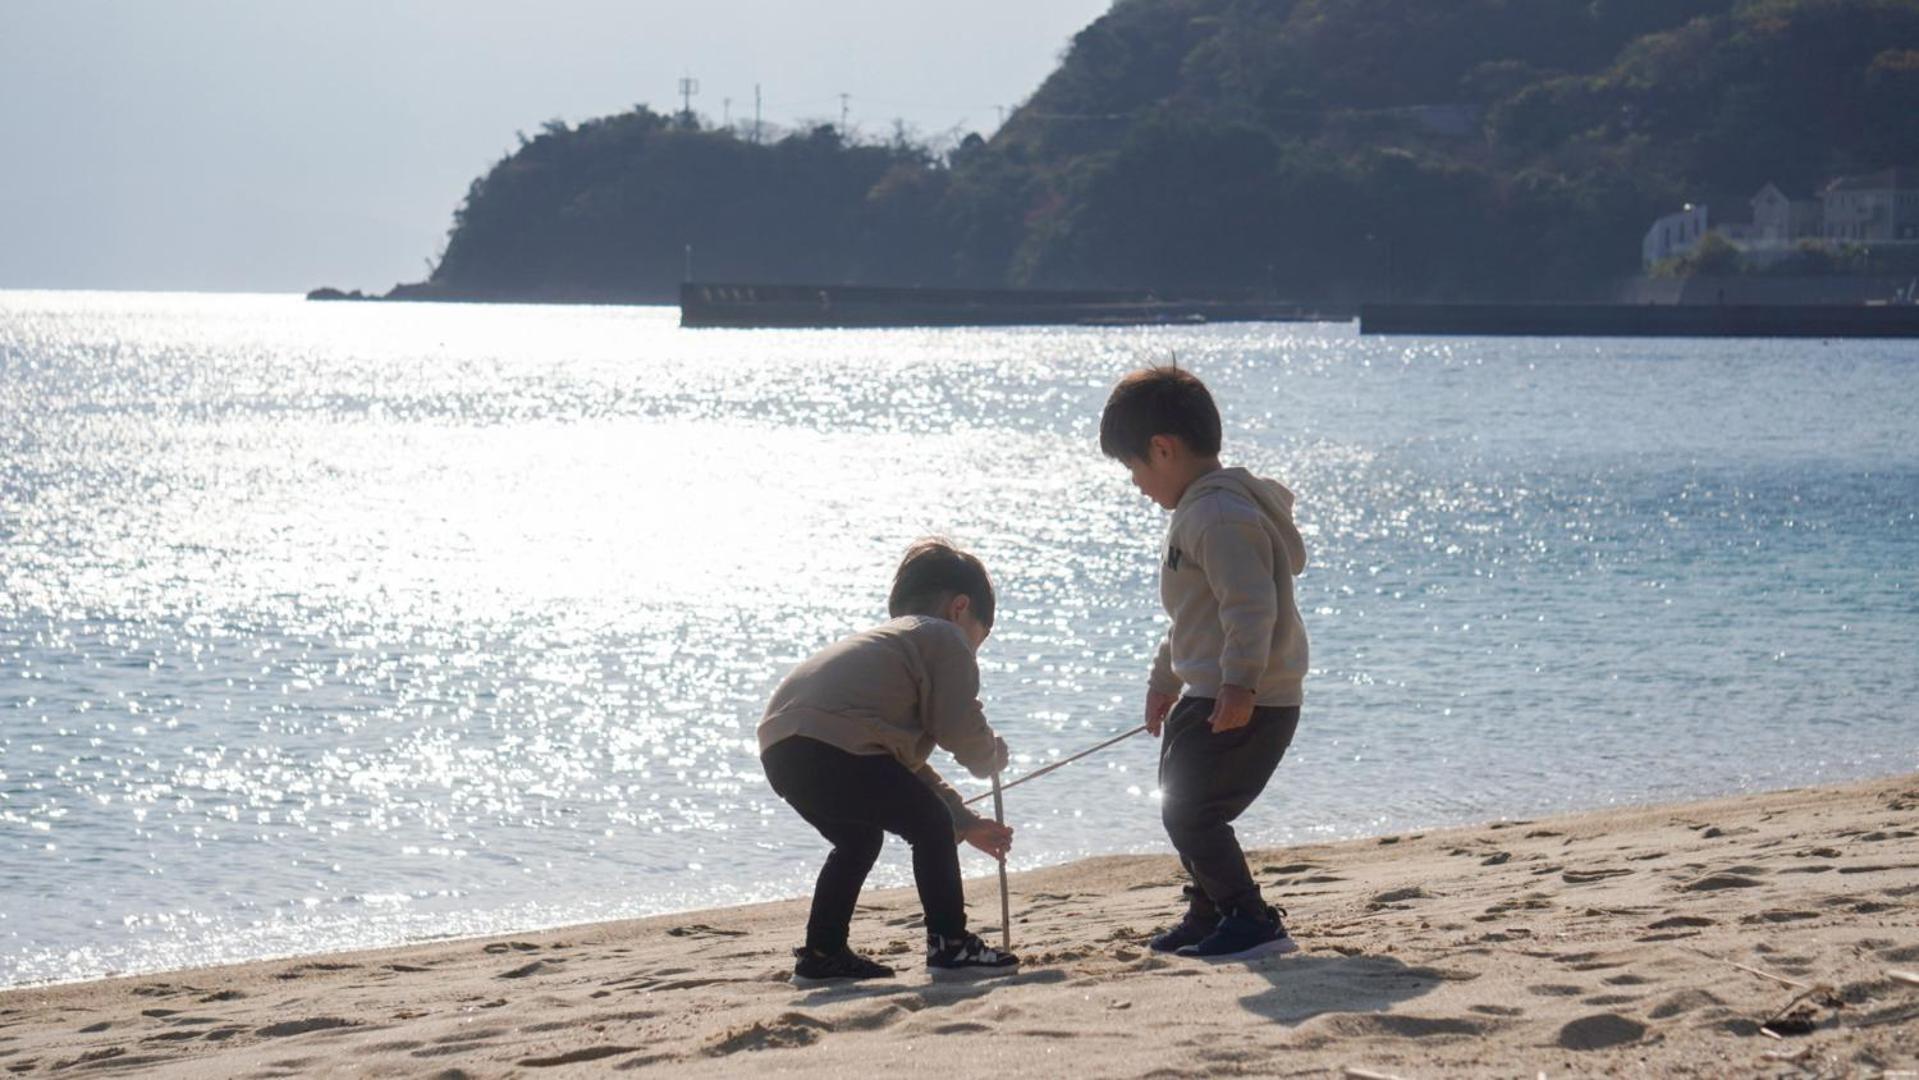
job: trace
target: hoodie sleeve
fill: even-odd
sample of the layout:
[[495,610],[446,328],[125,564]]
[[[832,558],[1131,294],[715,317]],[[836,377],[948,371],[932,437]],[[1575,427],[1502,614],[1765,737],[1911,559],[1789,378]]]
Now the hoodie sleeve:
[[922,707],[926,732],[975,777],[985,778],[1004,768],[1008,758],[1007,747],[987,722],[978,699],[979,677],[977,662],[960,630],[950,624],[936,625],[921,638],[928,680]]
[[1184,685],[1172,669],[1170,630],[1160,641],[1152,667],[1148,682],[1152,691],[1172,696],[1178,696]]
[[964,805],[963,797],[954,789],[929,765],[923,765],[913,774],[934,792],[946,806],[953,820],[956,841],[964,830],[980,820],[980,816]]
[[1200,534],[1198,562],[1216,599],[1223,638],[1220,660],[1221,683],[1256,691],[1270,658],[1279,600],[1275,576],[1275,548],[1259,523],[1228,518],[1212,522]]

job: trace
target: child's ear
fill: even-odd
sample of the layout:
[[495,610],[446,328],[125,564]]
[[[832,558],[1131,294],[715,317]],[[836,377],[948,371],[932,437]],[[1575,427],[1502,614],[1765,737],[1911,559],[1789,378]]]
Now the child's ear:
[[971,605],[970,597],[963,593],[956,593],[948,602],[945,617],[947,621],[957,622],[961,615],[970,611]]
[[1148,447],[1149,461],[1154,462],[1163,462],[1173,457],[1176,449],[1175,437],[1168,435],[1161,434],[1151,436]]

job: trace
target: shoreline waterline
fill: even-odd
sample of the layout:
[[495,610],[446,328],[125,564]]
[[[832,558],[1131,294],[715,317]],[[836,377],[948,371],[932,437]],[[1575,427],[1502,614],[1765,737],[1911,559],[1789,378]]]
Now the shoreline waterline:
[[[788,907],[807,904],[811,893],[803,892],[712,907],[693,907],[605,919],[524,925],[474,933],[421,937],[328,951],[271,954],[198,966],[149,969],[0,985],[0,993],[75,986],[303,961],[330,960],[532,935],[553,935],[593,928],[611,928],[774,907]],[[1839,793],[1919,780],[1919,772],[1895,772],[1853,778],[1839,782],[1756,791],[1729,791],[1687,799],[1612,803],[1575,809],[1542,811],[1537,817],[1504,816],[1477,821],[1405,825],[1390,831],[1312,840],[1280,847],[1248,843],[1249,859],[1276,856],[1293,847],[1342,847],[1406,835],[1481,829],[1495,830],[1542,821],[1577,821],[1616,812],[1682,810],[1688,807],[1809,792]],[[1076,856],[1057,862],[1038,862],[1009,870],[1016,876],[1068,871],[1076,865],[1106,860],[1171,858],[1170,849],[1159,835],[1130,850]],[[968,908],[985,911],[984,891],[997,888],[994,874],[968,873]],[[912,896],[911,879],[896,872],[871,882],[861,896],[882,892]],[[898,838],[888,836],[888,853],[897,855]],[[969,860],[968,869],[977,871],[986,860]],[[817,855],[824,859],[824,842]]]

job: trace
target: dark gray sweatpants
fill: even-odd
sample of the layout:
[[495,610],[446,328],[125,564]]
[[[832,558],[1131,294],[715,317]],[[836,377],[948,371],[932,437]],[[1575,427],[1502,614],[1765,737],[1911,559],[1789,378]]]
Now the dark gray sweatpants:
[[1177,703],[1164,725],[1159,766],[1162,821],[1183,865],[1193,880],[1192,904],[1195,911],[1210,914],[1263,911],[1263,901],[1231,824],[1263,790],[1294,737],[1300,714],[1299,707],[1258,707],[1246,727],[1215,734],[1207,723],[1216,702],[1210,698],[1186,697]]

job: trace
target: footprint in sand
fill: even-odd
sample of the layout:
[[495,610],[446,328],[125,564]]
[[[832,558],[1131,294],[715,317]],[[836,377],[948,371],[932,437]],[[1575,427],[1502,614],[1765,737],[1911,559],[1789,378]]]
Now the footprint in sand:
[[748,931],[716,927],[705,924],[692,924],[684,926],[670,927],[666,932],[669,936],[690,938],[735,937],[747,935]]
[[1671,917],[1654,922],[1648,925],[1648,929],[1658,930],[1685,927],[1690,928],[1712,926],[1717,924],[1716,920],[1701,916],[1680,915]]
[[644,1047],[616,1045],[604,1045],[573,1050],[554,1055],[521,1059],[518,1064],[524,1067],[540,1068],[561,1066],[584,1063],[621,1055],[642,1052]]
[[361,1026],[358,1021],[335,1017],[314,1017],[277,1023],[256,1029],[254,1033],[259,1036],[268,1038],[287,1037],[323,1030]]
[[1703,877],[1677,886],[1678,891],[1689,892],[1706,892],[1759,887],[1764,883],[1754,878],[1740,873],[1722,872]]
[[1630,1004],[1642,1000],[1640,995],[1602,994],[1584,998],[1581,1003],[1586,1005],[1603,1007]]
[[787,1012],[769,1022],[756,1022],[746,1027],[732,1029],[709,1045],[705,1052],[710,1056],[726,1056],[740,1052],[790,1048],[811,1045],[833,1030],[831,1024],[800,1012]]
[[525,978],[558,966],[563,962],[555,958],[554,960],[535,960],[523,966],[498,974],[496,978],[507,979],[516,979]]
[[1580,986],[1565,984],[1536,984],[1525,988],[1528,992],[1537,996],[1552,997],[1567,997],[1576,996],[1585,992],[1585,988]]
[[1495,1026],[1488,1022],[1459,1017],[1426,1017],[1392,1014],[1347,1014],[1332,1018],[1327,1026],[1333,1031],[1348,1038],[1366,1038],[1384,1035],[1400,1038],[1422,1039],[1450,1036],[1481,1037]]
[[1413,886],[1384,892],[1373,896],[1368,904],[1369,909],[1377,910],[1388,905],[1397,904],[1412,900],[1433,898],[1433,894],[1418,886]]
[[1809,911],[1778,909],[1772,909],[1741,917],[1740,922],[1747,925],[1777,924],[1818,918],[1817,913]]
[[484,946],[483,952],[490,954],[501,954],[511,951],[527,952],[538,951],[543,947],[536,944],[520,941],[511,942],[496,942]]
[[1566,1050],[1585,1051],[1607,1049],[1639,1041],[1647,1031],[1645,1025],[1612,1013],[1603,1013],[1570,1022],[1562,1027],[1555,1044]]
[[1562,873],[1562,880],[1569,884],[1583,884],[1596,882],[1615,877],[1630,875],[1634,870],[1623,868],[1597,868],[1589,870],[1567,870]]
[[1670,994],[1659,1002],[1648,1014],[1651,1019],[1666,1019],[1704,1008],[1715,1008],[1723,1005],[1723,1001],[1707,991],[1695,989],[1686,989]]

